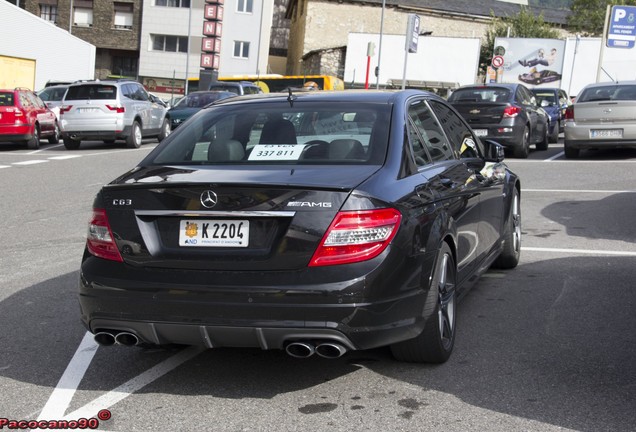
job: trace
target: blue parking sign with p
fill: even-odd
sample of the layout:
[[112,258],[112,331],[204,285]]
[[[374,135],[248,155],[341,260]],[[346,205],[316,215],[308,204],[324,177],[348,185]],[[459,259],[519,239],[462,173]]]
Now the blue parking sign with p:
[[633,48],[636,40],[636,7],[632,6],[624,6],[613,6],[608,28],[607,41],[607,47],[616,48]]

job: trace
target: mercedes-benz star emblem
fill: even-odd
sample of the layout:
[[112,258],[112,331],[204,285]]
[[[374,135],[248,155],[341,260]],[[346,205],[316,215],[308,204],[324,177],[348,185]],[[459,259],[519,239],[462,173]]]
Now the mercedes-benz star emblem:
[[210,190],[207,190],[202,193],[200,197],[200,201],[203,206],[207,208],[211,208],[215,206],[217,204],[218,200],[216,193]]

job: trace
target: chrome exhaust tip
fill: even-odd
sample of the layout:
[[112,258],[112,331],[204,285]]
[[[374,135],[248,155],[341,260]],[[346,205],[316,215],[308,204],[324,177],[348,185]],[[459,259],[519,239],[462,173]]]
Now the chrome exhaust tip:
[[94,338],[95,342],[101,346],[110,346],[114,345],[116,341],[115,337],[112,333],[106,332],[99,332],[94,335]]
[[123,333],[118,333],[115,337],[115,341],[119,344],[126,346],[133,346],[138,344],[139,340],[137,336],[131,333],[125,332],[121,332]]
[[316,346],[315,351],[319,356],[326,358],[332,359],[339,358],[347,352],[347,348],[337,343],[328,342],[326,343],[322,343]]
[[288,354],[293,357],[300,358],[307,358],[313,355],[315,351],[314,347],[312,344],[304,342],[292,342],[287,345],[285,349]]

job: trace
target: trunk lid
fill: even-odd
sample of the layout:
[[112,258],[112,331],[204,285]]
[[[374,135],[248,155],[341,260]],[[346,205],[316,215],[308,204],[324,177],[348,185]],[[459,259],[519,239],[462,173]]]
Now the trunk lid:
[[479,102],[477,103],[463,102],[459,104],[453,104],[454,108],[460,113],[471,126],[495,124],[500,123],[504,113],[505,108],[508,106],[508,103],[496,103],[498,102],[488,103]]
[[315,166],[282,168],[278,166],[259,169],[254,167],[164,167],[137,168],[102,189],[96,205],[105,207],[115,240],[125,262],[136,266],[181,269],[262,271],[300,269],[305,268],[332,220],[352,190],[380,168],[376,166],[351,166],[343,167]]

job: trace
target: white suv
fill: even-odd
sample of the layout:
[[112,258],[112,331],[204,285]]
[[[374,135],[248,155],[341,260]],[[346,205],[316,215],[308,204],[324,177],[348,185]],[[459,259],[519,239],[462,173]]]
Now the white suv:
[[170,123],[166,117],[167,109],[154,96],[149,94],[140,83],[130,80],[97,80],[70,85],[65,95],[60,108],[60,125],[64,144],[67,149],[78,149],[82,140],[101,140],[107,143],[112,143],[119,139],[125,140],[128,147],[137,148],[142,145],[142,138],[155,137],[160,141],[170,134]]

